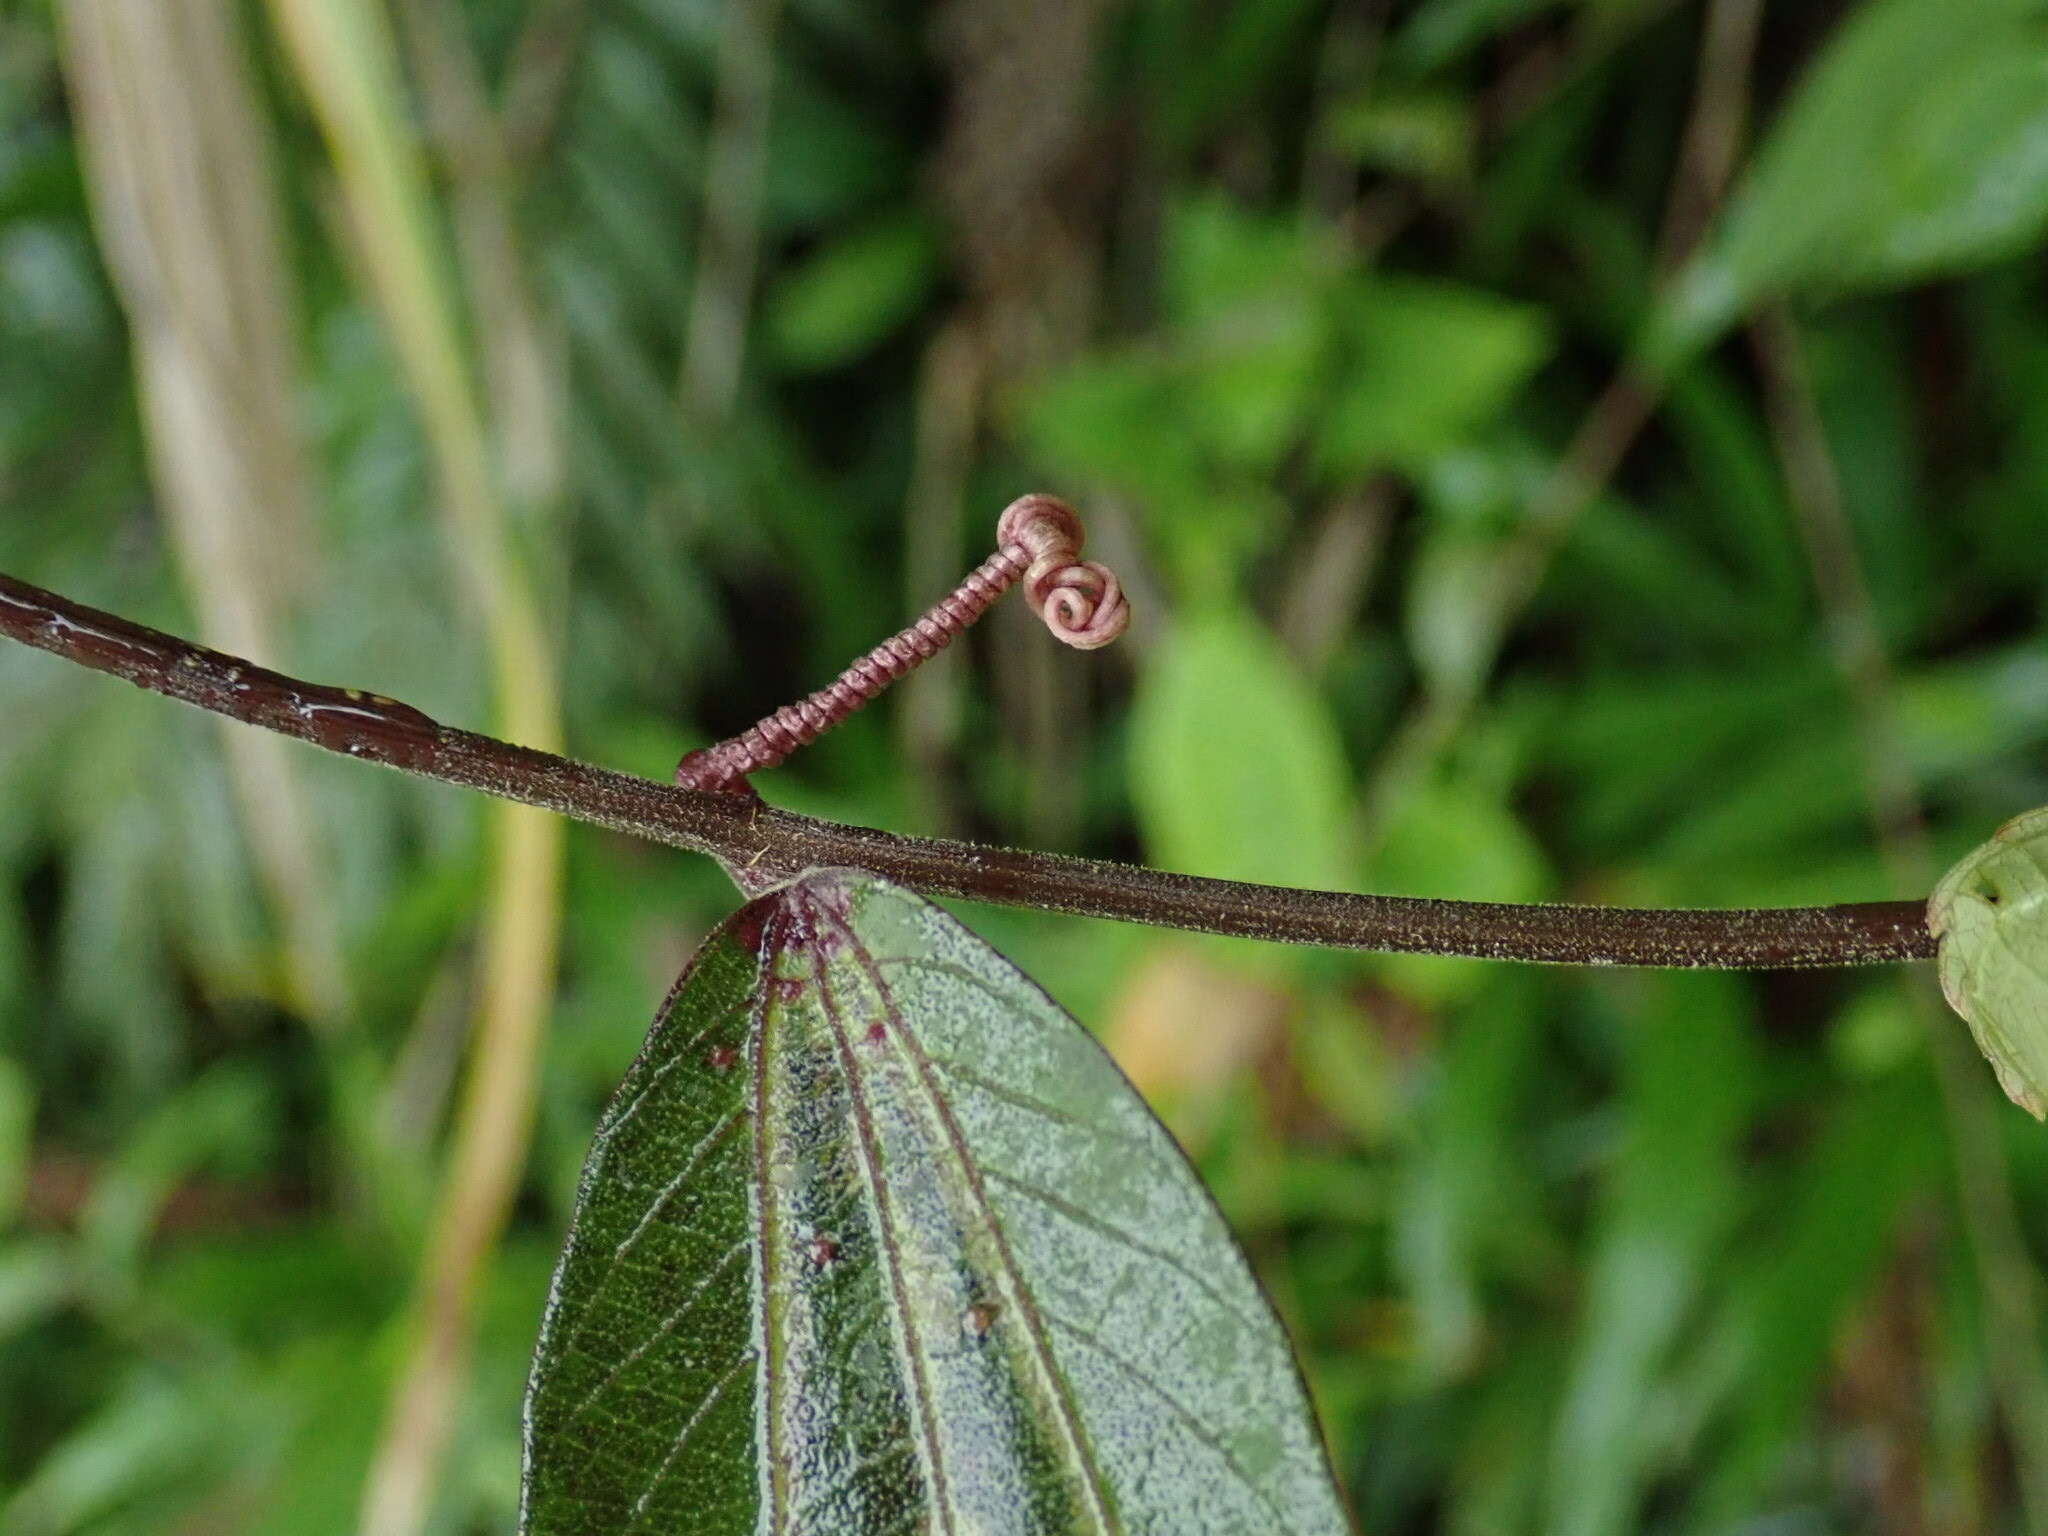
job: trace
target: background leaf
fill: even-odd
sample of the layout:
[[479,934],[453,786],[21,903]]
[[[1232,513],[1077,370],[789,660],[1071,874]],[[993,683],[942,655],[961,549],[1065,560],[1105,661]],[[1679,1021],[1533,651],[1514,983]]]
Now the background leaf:
[[1548,1529],[1579,1536],[1637,1529],[1640,1492],[1656,1459],[1657,1418],[1646,1399],[1662,1358],[1677,1342],[1717,1245],[1735,1218],[1740,1189],[1735,1152],[1748,1113],[1749,1049],[1729,983],[1719,976],[1646,979],[1652,1005],[1627,1042],[1625,1067],[1633,1086],[1602,1205],[1595,1261],[1590,1273],[1557,1437],[1552,1449]]
[[937,252],[930,230],[914,216],[883,220],[852,232],[819,251],[787,275],[771,300],[766,324],[778,359],[795,372],[819,371],[846,364],[885,338],[919,309],[934,278]]
[[1183,621],[1148,671],[1134,706],[1130,749],[1132,786],[1150,858],[1163,866],[1234,879],[1323,887],[1345,884],[1344,832],[1349,776],[1334,722],[1274,640],[1241,614],[1220,610]]
[[1366,285],[1338,308],[1337,333],[1346,353],[1345,369],[1316,442],[1319,464],[1337,476],[1358,475],[1387,465],[1413,470],[1462,439],[1500,409],[1546,357],[1550,347],[1549,327],[1539,311],[1451,284],[1384,277]]
[[1716,237],[1684,274],[1653,328],[1652,353],[1662,357],[1705,343],[1747,307],[1801,289],[1836,292],[1901,284],[2011,255],[2034,242],[2048,222],[2048,9],[2037,0],[1879,0],[1858,10],[1828,46],[1771,130]]

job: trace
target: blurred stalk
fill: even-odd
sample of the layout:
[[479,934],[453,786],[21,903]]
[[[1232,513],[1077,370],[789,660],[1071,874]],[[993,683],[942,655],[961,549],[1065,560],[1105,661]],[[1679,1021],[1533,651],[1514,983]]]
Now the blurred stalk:
[[[1482,695],[1499,648],[1515,620],[1539,589],[1551,563],[1586,509],[1609,483],[1662,400],[1665,381],[1644,376],[1626,359],[1590,408],[1557,465],[1532,497],[1520,528],[1505,540],[1486,576],[1492,625],[1483,656],[1458,688],[1431,690],[1414,704],[1395,730],[1363,793],[1360,822],[1366,850],[1375,850],[1408,793],[1432,774]],[[1655,262],[1661,280],[1679,267],[1704,235],[1726,191],[1743,138],[1749,110],[1749,76],[1762,12],[1762,0],[1713,0],[1704,19],[1694,96],[1669,189]]]
[[[1309,122],[1319,125],[1328,122],[1336,104],[1344,94],[1362,96],[1373,88],[1388,20],[1388,0],[1363,0],[1356,4],[1332,6],[1324,25],[1317,53]],[[1343,223],[1355,205],[1356,164],[1338,152],[1329,136],[1313,131],[1303,157],[1300,198],[1302,213],[1311,229]]]
[[590,0],[535,0],[515,43],[507,70],[502,117],[505,152],[515,169],[524,169],[540,157],[554,140],[591,16]]
[[683,350],[679,390],[685,418],[696,426],[717,429],[729,419],[737,397],[761,240],[761,210],[773,92],[774,45],[781,0],[727,0],[719,50],[717,95],[707,161],[694,284]]
[[[207,644],[267,665],[283,665],[276,614],[312,576],[312,524],[308,476],[294,415],[299,383],[291,341],[296,301],[279,226],[270,124],[256,97],[237,10],[213,0],[164,0],[143,6],[114,0],[69,0],[61,8],[64,54],[103,251],[127,313],[154,481],[180,571]],[[222,737],[239,814],[258,874],[282,928],[287,1002],[323,1032],[340,1027],[350,1011],[349,988],[330,894],[321,875],[318,829],[287,745],[224,723]]]
[[1353,625],[1378,567],[1392,519],[1393,490],[1385,479],[1375,479],[1364,486],[1334,498],[1298,556],[1283,590],[1276,626],[1282,642],[1310,677],[1324,674]]
[[[1105,0],[1058,0],[1022,7],[999,0],[950,0],[932,12],[927,26],[951,96],[949,119],[930,173],[947,217],[955,268],[965,294],[958,322],[973,334],[982,362],[981,393],[993,419],[1001,420],[1021,394],[1086,344],[1101,287],[1099,212],[1081,192],[1078,168],[1100,149],[1090,134],[1097,80],[1094,43]],[[992,615],[991,654],[998,698],[1021,759],[1021,811],[1014,834],[1039,847],[1070,847],[1084,811],[1083,780],[1075,768],[1090,752],[1079,698],[1086,679],[1019,607]]]
[[[1872,820],[1898,896],[1924,894],[1939,874],[1926,833],[1921,794],[1904,747],[1890,662],[1867,584],[1797,328],[1782,306],[1759,315],[1749,330],[1765,382],[1771,430],[1819,601],[1826,639],[1851,705]],[[1959,1209],[1977,1270],[1985,1319],[1984,1352],[2016,1473],[2025,1528],[2035,1536],[2048,1536],[2048,1375],[2044,1375],[2039,1277],[2026,1248],[1996,1117],[2007,1112],[1999,1095],[1988,1091],[1983,1062],[1921,968],[1900,981],[1928,1039],[1952,1147]]]
[[453,207],[456,248],[474,314],[491,317],[476,333],[503,485],[519,509],[553,508],[561,498],[564,468],[556,391],[558,350],[544,323],[520,250],[514,213],[518,179],[474,55],[449,0],[401,0],[399,12],[426,106],[433,145],[442,164]]
[[1476,578],[1488,586],[1489,601],[1474,608],[1491,618],[1483,653],[1457,685],[1433,687],[1409,708],[1375,763],[1363,793],[1360,819],[1366,851],[1375,851],[1410,792],[1430,777],[1483,695],[1500,646],[1519,614],[1536,595],[1552,561],[1582,514],[1607,485],[1656,409],[1661,390],[1638,377],[1626,364],[1593,404],[1559,461],[1532,498],[1520,526],[1504,540],[1489,569]]
[[[370,290],[384,312],[389,336],[420,410],[461,577],[481,615],[491,662],[496,728],[517,742],[552,750],[561,737],[555,664],[528,567],[500,499],[482,414],[466,360],[456,297],[443,270],[424,164],[409,136],[396,48],[381,8],[345,0],[270,0],[270,11],[329,146]],[[501,805],[491,811],[495,863],[485,917],[477,1014],[468,1077],[414,1307],[411,1353],[402,1367],[364,1497],[360,1529],[376,1536],[409,1536],[425,1524],[467,1366],[476,1293],[517,1191],[527,1155],[543,1019],[552,991],[558,940],[562,828],[556,819],[528,809]]]
[[[905,612],[920,613],[958,583],[961,557],[959,533],[981,412],[982,358],[971,330],[957,322],[942,327],[925,351],[917,387],[913,458],[905,510]],[[915,780],[914,799],[930,833],[961,836],[966,823],[954,776],[963,711],[964,654],[951,648],[938,654],[902,683],[896,718],[904,757]]]

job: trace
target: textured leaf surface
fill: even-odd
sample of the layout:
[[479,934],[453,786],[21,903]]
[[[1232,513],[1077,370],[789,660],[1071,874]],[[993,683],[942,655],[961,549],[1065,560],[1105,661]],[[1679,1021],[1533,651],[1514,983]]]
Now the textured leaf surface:
[[1939,941],[1938,974],[1949,1004],[1968,1022],[1979,1047],[1992,1064],[2007,1096],[2038,1118],[2048,1117],[2048,807],[2015,817],[1941,879],[1929,901],[1929,926]]
[[866,876],[823,871],[752,904],[706,942],[600,1126],[545,1320],[529,1395],[524,1530],[538,1536],[608,1532],[1339,1532],[1348,1529],[1284,1334],[1212,1203],[1172,1142],[1093,1040],[1017,970],[932,905]]

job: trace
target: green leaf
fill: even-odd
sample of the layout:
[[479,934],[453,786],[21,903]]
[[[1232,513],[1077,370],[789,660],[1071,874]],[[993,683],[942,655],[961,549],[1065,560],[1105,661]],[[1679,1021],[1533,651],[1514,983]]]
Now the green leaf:
[[2016,816],[1944,876],[1928,901],[1928,924],[1938,941],[1938,973],[1946,1000],[1968,1022],[1980,1049],[1991,1062],[2006,1096],[2039,1119],[2048,1117],[2048,807]]
[[1131,731],[1132,792],[1149,856],[1163,867],[1226,878],[1322,888],[1346,886],[1351,878],[1343,848],[1351,790],[1339,736],[1327,706],[1273,639],[1256,621],[1234,610],[1189,616],[1146,670],[1134,707]]
[[1016,969],[928,902],[856,873],[825,870],[754,902],[712,935],[668,1002],[599,1128],[545,1318],[530,1387],[523,1531],[538,1536],[632,1532],[1092,1531],[1185,1529],[1192,1510],[1210,1530],[1335,1532],[1348,1529],[1284,1334],[1209,1198],[1170,1139],[1091,1038]]
[[1623,1125],[1601,1211],[1569,1383],[1552,1447],[1550,1507],[1544,1530],[1574,1536],[1609,1536],[1644,1527],[1638,1502],[1655,1460],[1643,1410],[1711,1273],[1715,1254],[1734,1221],[1742,1187],[1740,1147],[1756,1076],[1744,997],[1735,983],[1720,975],[1664,975],[1644,980],[1642,1017],[1630,1019],[1622,1100]]
[[1411,470],[1471,435],[1504,407],[1549,354],[1554,343],[1543,312],[1463,285],[1413,279],[1379,278],[1364,286],[1341,309],[1341,335],[1348,357],[1317,444],[1317,461],[1327,472],[1353,477],[1389,466]]
[[1810,287],[1842,292],[1913,282],[2017,254],[2037,242],[2048,223],[2048,18],[2041,0],[1884,0],[1861,9],[1843,26],[1777,122],[1718,234],[1684,274],[1652,326],[1649,351],[1664,364],[1707,344],[1742,311],[1762,299]]
[[206,1456],[207,1404],[199,1396],[180,1392],[156,1372],[138,1369],[118,1385],[108,1401],[83,1422],[68,1429],[18,1485],[0,1496],[0,1530],[19,1533],[58,1533],[85,1530],[125,1503],[141,1501],[175,1481]]
[[1188,198],[1174,209],[1164,253],[1161,281],[1167,306],[1178,328],[1187,329],[1228,321],[1326,288],[1338,267],[1335,251],[1297,219],[1247,211],[1222,194]]
[[23,1203],[31,1157],[36,1095],[33,1079],[11,1057],[0,1055],[0,1232],[6,1231],[13,1223]]
[[1712,1346],[1722,1355],[1735,1357],[1725,1405],[1730,1441],[1707,1474],[1698,1532],[1729,1531],[1752,1515],[1822,1383],[1845,1320],[1884,1273],[1908,1199],[1927,1184],[1939,1162],[1938,1097],[1922,1073],[1901,1073],[1855,1092],[1829,1114],[1786,1195],[1769,1203],[1767,1225],[1747,1247],[1755,1250],[1753,1269],[1728,1287],[1731,1337]]
[[[1543,850],[1495,787],[1467,778],[1438,778],[1416,784],[1395,806],[1365,879],[1366,888],[1383,893],[1522,903],[1541,900],[1551,894],[1552,878]],[[1375,955],[1372,969],[1407,996],[1441,1007],[1481,990],[1494,967],[1484,961],[1409,954]]]
[[1503,599],[1503,561],[1511,545],[1505,536],[1434,525],[1424,532],[1410,567],[1404,626],[1411,656],[1430,693],[1468,700],[1483,683],[1497,655],[1509,610]]
[[1183,427],[1176,405],[1177,373],[1154,352],[1125,351],[1091,354],[1052,373],[1028,398],[1023,417],[1035,452],[1068,476],[1106,480],[1173,507],[1203,484],[1203,449]]
[[932,234],[922,219],[899,217],[866,226],[823,247],[783,280],[771,299],[767,319],[770,339],[777,359],[793,371],[821,371],[855,360],[908,320],[925,301],[937,273],[938,258]]
[[1463,95],[1436,89],[1392,89],[1378,83],[1332,105],[1319,126],[1318,137],[1326,149],[1374,169],[1427,181],[1459,185],[1469,180],[1476,155],[1478,122],[1472,103]]
[[1418,1385],[1435,1388],[1479,1365],[1486,1340],[1482,1261],[1490,1245],[1505,1246],[1502,1234],[1532,1220],[1526,1169],[1516,1155],[1515,1138],[1520,1105],[1529,1094],[1541,1037],[1540,1020],[1525,973],[1496,967],[1487,990],[1441,1044],[1419,1112],[1416,1153],[1400,1165],[1391,1216],[1391,1260],[1413,1312],[1412,1376]]
[[1194,437],[1223,467],[1270,475],[1299,436],[1312,401],[1320,394],[1331,332],[1323,304],[1337,268],[1334,250],[1298,220],[1248,212],[1221,196],[1192,199],[1174,211],[1161,277],[1165,303],[1174,321],[1173,367],[1164,419],[1152,428]]

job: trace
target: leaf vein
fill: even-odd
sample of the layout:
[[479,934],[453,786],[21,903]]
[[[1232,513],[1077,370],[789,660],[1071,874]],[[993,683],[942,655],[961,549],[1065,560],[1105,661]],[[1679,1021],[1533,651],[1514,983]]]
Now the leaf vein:
[[[913,1406],[931,1477],[933,1500],[948,1536],[955,1528],[921,1339],[908,1295],[888,1187],[880,1166],[874,1128],[863,1083],[825,963],[822,945],[812,944],[812,960],[820,1007],[834,1036],[848,1084],[863,1179],[875,1204],[877,1234],[905,1335],[906,1352],[914,1389]],[[807,903],[814,917],[823,910],[820,903]]]
[[1044,1205],[1076,1223],[1087,1227],[1171,1269],[1194,1285],[1236,1321],[1246,1326],[1257,1327],[1260,1322],[1234,1304],[1209,1281],[1168,1250],[1157,1247],[1042,1188],[994,1166],[983,1164],[983,1171],[989,1177]]
[[[828,914],[845,937],[852,952],[861,959],[890,1014],[900,1022],[892,1042],[908,1056],[927,1103],[957,1160],[970,1196],[977,1207],[1002,1269],[1004,1288],[1022,1319],[1063,1436],[1077,1464],[1096,1527],[1104,1532],[1116,1529],[1101,1471],[1065,1379],[1054,1355],[1034,1293],[1024,1280],[999,1219],[979,1176],[979,1166],[945,1097],[934,1080],[933,1065],[904,1014],[875,957],[837,914]],[[1005,1008],[1014,1008],[1014,1000],[1002,1000]]]
[[1048,1321],[1055,1327],[1071,1334],[1090,1345],[1108,1361],[1152,1393],[1186,1428],[1191,1435],[1214,1452],[1243,1486],[1273,1514],[1277,1531],[1288,1528],[1284,1512],[1262,1485],[1247,1472],[1228,1445],[1169,1389],[1154,1379],[1140,1367],[1117,1353],[1095,1332],[1073,1321],[1048,1314]]
[[752,1351],[744,1352],[708,1392],[686,1422],[647,1487],[636,1501],[630,1513],[631,1525],[629,1531],[639,1527],[646,1514],[648,1505],[672,1469],[685,1444],[736,1376],[753,1361]]
[[715,1266],[706,1272],[682,1303],[663,1319],[656,1329],[624,1356],[571,1412],[564,1421],[565,1426],[581,1417],[623,1372],[645,1355],[656,1343],[671,1332],[710,1288],[713,1282],[726,1271],[734,1259],[746,1253],[750,1243],[744,1238],[724,1255]]
[[627,1236],[614,1249],[603,1272],[583,1308],[583,1320],[571,1333],[566,1345],[573,1348],[591,1321],[598,1304],[622,1263],[663,1208],[700,1164],[744,1118],[742,1110],[737,1109],[704,1136]]

